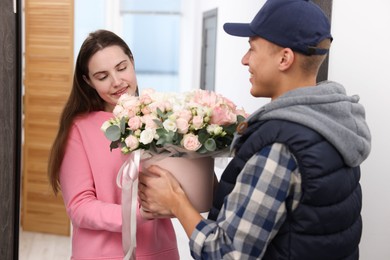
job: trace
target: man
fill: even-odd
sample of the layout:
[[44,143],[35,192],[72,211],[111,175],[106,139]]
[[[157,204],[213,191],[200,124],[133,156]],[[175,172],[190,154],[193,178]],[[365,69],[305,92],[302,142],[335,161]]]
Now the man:
[[192,256],[197,259],[325,259],[359,259],[359,246],[362,228],[361,212],[360,164],[369,156],[371,136],[365,120],[365,110],[358,102],[359,96],[347,96],[343,87],[335,82],[316,83],[317,72],[328,52],[332,39],[329,20],[317,5],[305,0],[268,0],[249,24],[226,23],[223,29],[232,36],[249,37],[249,49],[242,59],[242,63],[249,67],[251,87],[250,93],[256,97],[270,97],[271,102],[260,108],[247,119],[247,127],[240,127],[233,143],[234,157],[223,173],[207,220],[203,219],[192,206],[180,186],[168,171],[153,165],[149,170],[155,177],[140,176],[140,195],[142,207],[154,216],[174,215],[179,219],[189,237]]

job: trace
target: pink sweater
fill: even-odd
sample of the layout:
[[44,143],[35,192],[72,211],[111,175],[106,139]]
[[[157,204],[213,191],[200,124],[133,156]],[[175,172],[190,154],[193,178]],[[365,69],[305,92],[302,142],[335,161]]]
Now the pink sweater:
[[[122,239],[121,192],[116,183],[116,176],[125,158],[118,149],[110,150],[110,142],[104,135],[100,128],[104,121],[112,117],[112,113],[102,112],[93,112],[76,120],[71,129],[60,173],[60,180],[63,197],[68,215],[71,220],[73,228],[72,232],[72,259],[123,259]],[[136,253],[137,259],[151,260],[156,259],[179,259],[175,233],[170,219],[143,220],[137,211],[137,244]]]

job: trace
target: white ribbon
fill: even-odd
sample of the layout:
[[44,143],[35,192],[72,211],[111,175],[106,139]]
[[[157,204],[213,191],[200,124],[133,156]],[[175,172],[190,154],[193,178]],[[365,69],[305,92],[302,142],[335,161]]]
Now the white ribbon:
[[137,204],[138,182],[138,178],[140,161],[141,153],[139,149],[130,154],[129,158],[124,163],[120,169],[117,176],[117,184],[122,190],[122,243],[124,254],[125,254],[124,259],[127,260],[131,260],[136,259],[135,248],[136,250],[136,220]]

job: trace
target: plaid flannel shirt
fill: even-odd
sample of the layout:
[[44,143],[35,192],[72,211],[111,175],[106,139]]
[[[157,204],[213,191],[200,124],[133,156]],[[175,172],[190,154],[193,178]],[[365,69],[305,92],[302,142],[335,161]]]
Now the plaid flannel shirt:
[[275,143],[266,147],[250,158],[238,176],[235,187],[225,200],[216,222],[209,220],[203,220],[197,226],[190,239],[191,255],[196,259],[259,259],[263,256],[268,244],[274,238],[286,218],[288,206],[293,211],[298,205],[301,194],[301,178],[296,161],[285,145],[279,143]]

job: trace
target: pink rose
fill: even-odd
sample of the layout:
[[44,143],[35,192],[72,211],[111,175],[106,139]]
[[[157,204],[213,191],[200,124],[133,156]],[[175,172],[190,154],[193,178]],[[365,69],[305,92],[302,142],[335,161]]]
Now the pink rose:
[[228,107],[222,108],[224,107],[215,107],[212,112],[212,114],[210,122],[212,124],[223,125],[227,125],[232,124],[237,122],[237,116],[230,110],[226,108]]
[[164,102],[163,103],[163,104],[165,111],[171,111],[172,110],[172,106],[171,102],[167,101],[166,101]]
[[165,111],[165,106],[164,102],[160,102],[156,101],[150,104],[149,105],[149,110],[153,113],[157,113],[157,108],[161,110],[164,114],[166,110]]
[[121,118],[125,116],[127,114],[125,109],[121,106],[120,105],[116,105],[114,108],[113,113],[115,117]]
[[188,132],[189,126],[188,121],[183,118],[179,118],[176,120],[176,124],[178,132],[178,133],[182,134],[186,134]]
[[197,151],[202,145],[199,141],[197,136],[193,134],[187,134],[186,136],[185,134],[182,140],[182,144],[185,149],[192,151]]
[[204,117],[200,116],[196,115],[198,116],[194,116],[192,122],[193,127],[196,129],[200,129],[203,125],[204,121],[203,123],[203,118]]
[[176,114],[178,118],[180,118],[184,119],[188,122],[190,121],[192,117],[192,113],[191,111],[187,109],[183,109],[183,110],[178,111],[174,114]]
[[125,108],[126,114],[126,116],[129,118],[131,118],[137,115],[138,112],[139,114],[140,109],[139,111],[139,107],[127,107]]
[[129,97],[121,102],[122,106],[126,108],[130,108],[134,109],[134,110],[140,106],[140,100],[139,102],[138,97],[133,96],[129,96]]
[[135,130],[140,129],[142,126],[142,122],[140,117],[138,116],[133,116],[135,117],[131,117],[128,122],[129,128],[134,131]]
[[198,90],[195,92],[194,99],[195,102],[204,106],[212,107],[216,105],[218,101],[218,95],[214,92],[212,92],[204,90]]
[[144,94],[140,96],[139,99],[142,104],[148,105],[148,104],[152,103],[152,98],[148,95],[150,94]]
[[151,114],[146,114],[148,115],[144,115],[141,119],[141,121],[145,124],[145,128],[148,128],[157,129],[157,127],[158,127],[154,121],[154,120],[158,118],[157,117]]
[[223,97],[220,97],[223,99],[223,103],[229,107],[229,109],[232,109],[230,110],[234,111],[236,110],[236,106],[232,101],[227,98]]
[[134,136],[133,135],[129,135],[125,140],[126,146],[132,151],[138,148],[139,147],[139,143],[138,139]]
[[151,112],[149,106],[145,106],[141,109],[141,113],[145,115],[152,113]]

